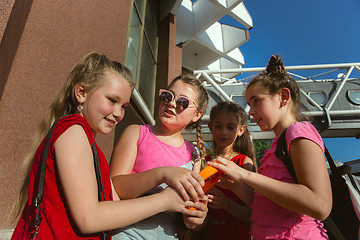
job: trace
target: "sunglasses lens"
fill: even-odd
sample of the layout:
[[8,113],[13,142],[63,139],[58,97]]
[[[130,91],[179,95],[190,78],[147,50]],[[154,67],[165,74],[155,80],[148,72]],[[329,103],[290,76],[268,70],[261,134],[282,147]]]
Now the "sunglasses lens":
[[171,102],[173,98],[173,95],[169,92],[164,91],[164,93],[163,91],[160,95],[161,100],[167,102]]
[[185,110],[189,105],[189,100],[183,97],[179,97],[176,102],[177,106],[178,107],[179,107],[183,110]]

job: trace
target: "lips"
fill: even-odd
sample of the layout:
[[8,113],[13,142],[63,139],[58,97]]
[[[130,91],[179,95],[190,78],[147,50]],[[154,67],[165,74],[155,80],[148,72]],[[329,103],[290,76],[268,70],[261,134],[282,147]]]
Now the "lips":
[[109,126],[113,127],[114,126],[115,126],[117,122],[113,120],[106,118],[104,119],[108,122]]
[[168,108],[167,107],[164,111],[164,114],[170,116],[175,116],[176,115],[175,112]]
[[263,119],[261,118],[257,119],[254,119],[257,124],[259,124],[259,122]]

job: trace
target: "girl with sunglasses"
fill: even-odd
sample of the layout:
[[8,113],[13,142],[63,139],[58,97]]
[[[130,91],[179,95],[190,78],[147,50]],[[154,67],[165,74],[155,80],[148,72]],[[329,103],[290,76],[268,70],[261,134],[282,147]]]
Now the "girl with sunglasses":
[[[161,89],[159,94],[160,98],[159,115],[155,125],[131,125],[125,129],[114,149],[110,165],[111,174],[115,189],[121,199],[128,199],[158,192],[168,185],[176,189],[185,200],[191,200],[196,201],[198,208],[180,218],[182,225],[190,229],[194,229],[203,223],[207,212],[207,200],[201,187],[205,183],[198,173],[201,162],[193,159],[194,146],[183,138],[182,133],[183,129],[196,129],[196,134],[200,155],[197,159],[205,157],[205,147],[201,137],[200,120],[207,107],[208,101],[208,95],[206,90],[198,79],[191,75],[176,77],[166,89]],[[144,239],[177,239],[180,231],[178,227],[179,223],[175,213],[163,212],[133,225],[116,230],[113,239],[139,238]]]
[[[133,88],[130,70],[121,64],[109,59],[103,54],[93,52],[84,56],[74,67],[59,93],[50,106],[37,131],[24,163],[28,166],[22,187],[13,210],[15,220],[21,214],[11,240],[38,239],[43,240],[68,239],[77,240],[94,239],[105,239],[102,232],[106,231],[108,237],[111,229],[126,226],[163,211],[190,212],[189,207],[200,207],[191,201],[185,202],[174,189],[168,188],[160,193],[131,200],[120,201],[113,190],[108,163],[102,151],[96,143],[95,136],[109,134],[124,117],[125,109],[129,104],[131,93]],[[43,184],[43,193],[38,210],[33,196],[37,196],[40,183],[39,178],[43,151],[46,151],[45,174]],[[97,179],[94,166],[94,155],[98,156],[99,171],[103,188],[101,196],[107,200],[99,202]],[[53,123],[62,116],[52,131],[48,147],[45,147],[46,137]],[[96,150],[97,154],[93,154],[92,145]]]

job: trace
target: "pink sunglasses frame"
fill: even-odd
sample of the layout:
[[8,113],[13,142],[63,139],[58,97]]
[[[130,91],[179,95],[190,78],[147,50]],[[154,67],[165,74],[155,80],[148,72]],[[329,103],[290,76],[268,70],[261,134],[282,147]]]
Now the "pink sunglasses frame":
[[185,96],[174,96],[176,95],[172,92],[168,90],[164,89],[160,89],[159,91],[159,95],[160,97],[163,92],[170,93],[172,97],[172,100],[171,98],[170,102],[174,100],[175,98],[175,102],[178,107],[178,104],[176,103],[179,98],[183,98],[189,101],[189,105],[185,108],[182,110],[185,110],[190,107],[192,107],[191,103],[192,105],[193,103],[193,106],[197,108],[197,106],[194,101]]

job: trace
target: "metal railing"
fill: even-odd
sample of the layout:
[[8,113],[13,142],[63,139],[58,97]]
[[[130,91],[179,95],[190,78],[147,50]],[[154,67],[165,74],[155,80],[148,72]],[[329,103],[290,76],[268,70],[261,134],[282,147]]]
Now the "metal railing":
[[[351,119],[352,128],[354,128],[354,119],[356,127],[360,129],[360,63],[343,63],[341,64],[300,65],[298,66],[285,66],[287,73],[293,77],[299,84],[302,99],[307,101],[307,109],[302,113],[312,117],[317,117],[321,119],[323,129],[330,129],[333,127],[341,130],[339,126],[332,126],[335,121]],[[233,101],[231,95],[235,92],[240,92],[246,89],[247,82],[259,73],[265,70],[265,67],[256,67],[254,68],[226,69],[212,70],[195,70],[194,73],[199,78],[202,76],[204,86],[217,94],[223,100]],[[316,88],[321,88],[322,84],[326,84],[327,88],[321,89],[321,91],[326,91],[326,103],[320,104],[312,98],[310,92]],[[349,90],[355,91],[358,103],[351,102],[346,95]],[[206,114],[204,117],[205,121],[210,117]],[[243,106],[248,111],[249,107]],[[252,121],[252,126],[256,125]],[[213,107],[210,104],[209,108]]]

